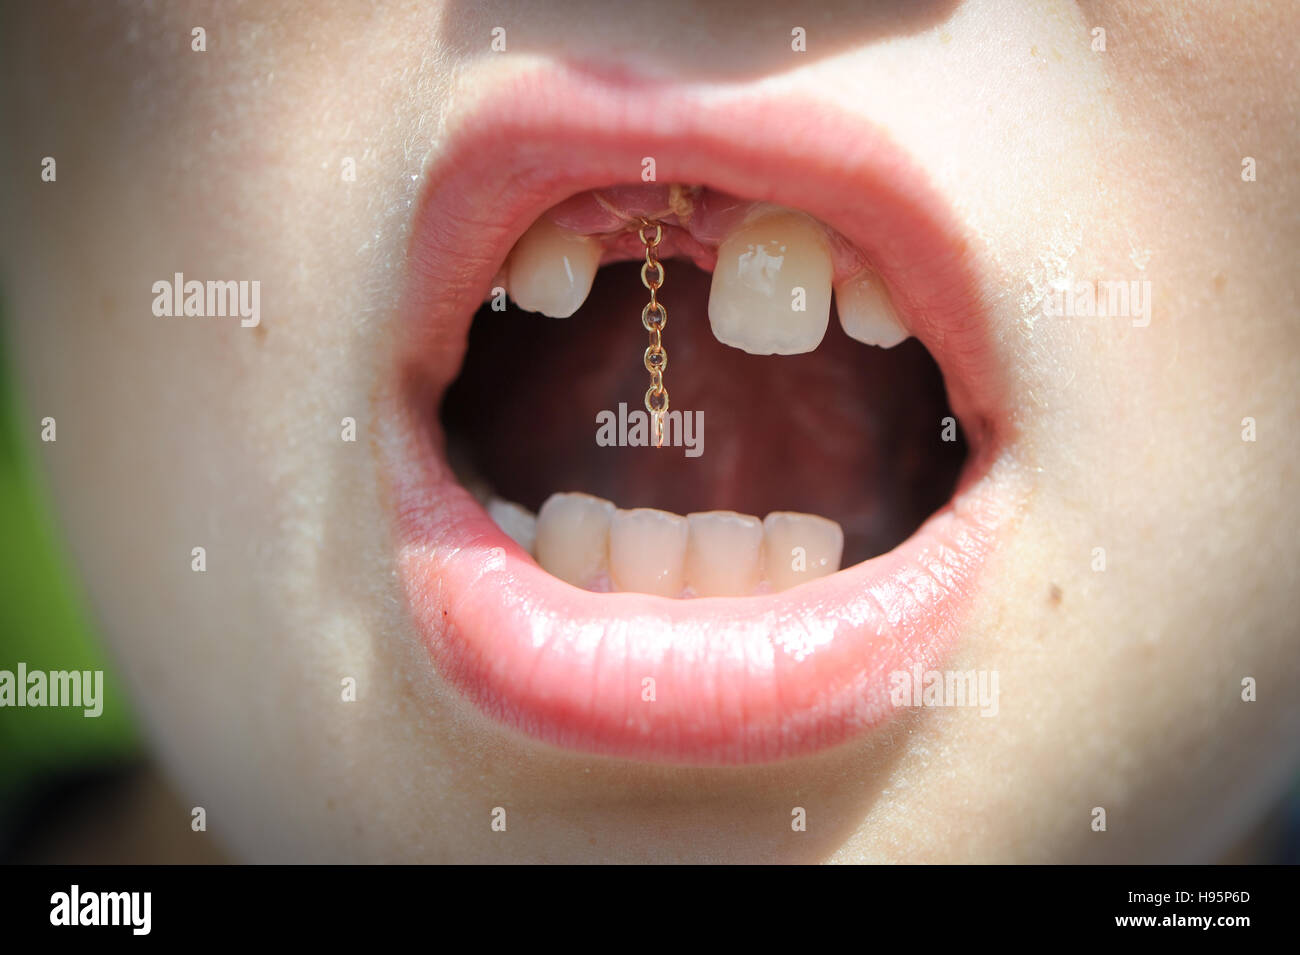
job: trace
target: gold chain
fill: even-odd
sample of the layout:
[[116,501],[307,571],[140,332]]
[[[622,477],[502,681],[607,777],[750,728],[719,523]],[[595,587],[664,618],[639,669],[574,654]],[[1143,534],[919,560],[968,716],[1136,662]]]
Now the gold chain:
[[[667,316],[666,308],[657,300],[657,293],[664,281],[664,269],[656,254],[656,250],[662,239],[662,224],[641,217],[638,233],[645,248],[645,262],[641,269],[641,280],[650,293],[649,303],[642,310],[642,324],[649,334],[649,345],[644,354],[644,366],[650,374],[651,383],[645,394],[645,406],[652,419],[656,447],[663,446],[663,419],[669,408],[669,396],[663,381],[663,374],[667,364],[667,354],[662,344],[662,329],[666,326]],[[653,225],[655,229],[653,237],[647,237],[647,229]],[[652,271],[655,279],[649,278]]]

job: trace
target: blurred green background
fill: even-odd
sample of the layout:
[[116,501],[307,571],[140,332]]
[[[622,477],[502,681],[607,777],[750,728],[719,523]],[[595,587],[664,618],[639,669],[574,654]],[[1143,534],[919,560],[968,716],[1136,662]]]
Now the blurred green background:
[[40,416],[21,405],[10,360],[7,325],[0,314],[0,670],[16,671],[20,660],[31,670],[104,670],[104,708],[99,718],[86,718],[78,707],[0,708],[0,862],[29,813],[34,796],[70,777],[126,764],[139,754],[138,739],[128,701],[93,630],[91,618],[56,524],[41,470]]

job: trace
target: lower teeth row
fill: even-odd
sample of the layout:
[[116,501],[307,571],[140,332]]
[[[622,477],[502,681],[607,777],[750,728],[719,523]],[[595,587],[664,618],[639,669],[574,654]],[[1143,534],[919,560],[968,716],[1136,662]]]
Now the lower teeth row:
[[506,533],[533,556],[544,570],[569,583],[593,591],[632,591],[670,597],[741,596],[782,590],[838,571],[843,549],[843,531],[836,522],[814,515],[791,512],[772,512],[762,519],[725,510],[679,515],[651,508],[619,509],[606,500],[582,493],[556,493],[545,502],[536,516],[521,506],[495,497],[487,501],[487,512]]

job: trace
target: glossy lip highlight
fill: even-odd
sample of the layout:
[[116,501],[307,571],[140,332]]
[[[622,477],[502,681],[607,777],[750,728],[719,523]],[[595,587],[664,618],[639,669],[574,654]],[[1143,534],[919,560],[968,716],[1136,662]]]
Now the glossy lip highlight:
[[[978,580],[1015,506],[1005,454],[1012,422],[1001,401],[1003,376],[993,352],[959,229],[907,157],[863,121],[804,104],[607,84],[584,73],[549,67],[500,85],[463,112],[472,119],[449,133],[448,147],[432,170],[416,217],[405,323],[393,388],[379,402],[384,476],[395,505],[398,566],[415,624],[442,676],[489,716],[544,743],[617,757],[698,765],[753,763],[808,754],[877,725],[890,714],[889,673],[938,663],[956,638],[978,593]],[[638,179],[643,156],[655,156],[659,180],[689,182],[797,208],[823,220],[856,244],[889,286],[907,324],[937,359],[973,450],[953,500],[892,552],[777,595],[677,600],[639,594],[591,594],[552,578],[507,537],[456,482],[439,449],[438,400],[461,366],[469,323],[516,238],[545,210],[577,192]]]

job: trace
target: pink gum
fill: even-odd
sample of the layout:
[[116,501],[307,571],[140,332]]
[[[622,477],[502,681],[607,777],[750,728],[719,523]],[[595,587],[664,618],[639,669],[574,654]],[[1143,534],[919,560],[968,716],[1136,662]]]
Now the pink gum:
[[[647,184],[636,186],[623,185],[593,190],[575,195],[548,210],[544,215],[562,228],[584,235],[601,236],[605,250],[600,264],[640,259],[645,250],[637,234],[637,218],[646,217],[664,224],[664,234],[659,250],[660,258],[688,258],[705,271],[714,271],[717,247],[728,233],[740,225],[753,211],[769,203],[741,199],[704,187]],[[842,236],[818,222],[825,231],[833,262],[833,281],[838,284],[866,266],[865,257]]]

